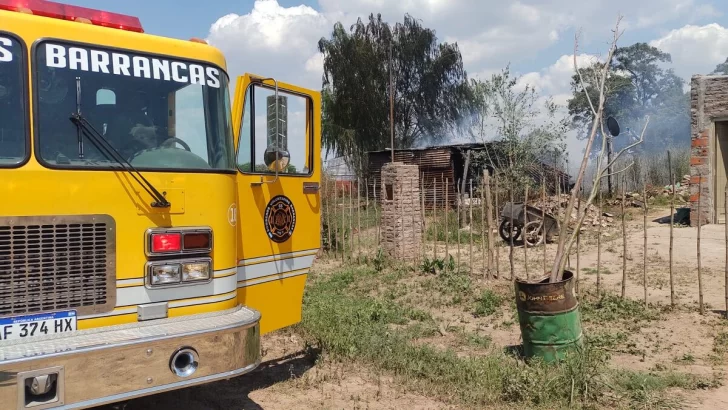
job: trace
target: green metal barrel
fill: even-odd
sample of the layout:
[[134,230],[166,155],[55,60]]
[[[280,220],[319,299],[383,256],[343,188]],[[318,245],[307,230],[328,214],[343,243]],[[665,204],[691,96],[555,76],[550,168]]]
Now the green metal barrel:
[[576,350],[582,346],[583,336],[578,302],[573,291],[573,274],[565,270],[563,278],[560,282],[550,283],[547,278],[537,282],[529,282],[516,280],[515,286],[517,307],[523,342],[524,354],[526,358],[538,357],[547,362],[553,362],[564,358],[567,352]]

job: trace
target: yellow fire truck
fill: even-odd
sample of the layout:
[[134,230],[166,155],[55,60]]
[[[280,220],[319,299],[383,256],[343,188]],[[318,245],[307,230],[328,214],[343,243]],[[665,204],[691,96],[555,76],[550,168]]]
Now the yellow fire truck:
[[85,408],[240,375],[252,370],[260,363],[260,335],[300,322],[303,287],[320,244],[320,94],[315,91],[252,75],[238,77],[232,107],[224,55],[201,40],[178,40],[145,34],[138,18],[42,0],[0,0],[0,409]]

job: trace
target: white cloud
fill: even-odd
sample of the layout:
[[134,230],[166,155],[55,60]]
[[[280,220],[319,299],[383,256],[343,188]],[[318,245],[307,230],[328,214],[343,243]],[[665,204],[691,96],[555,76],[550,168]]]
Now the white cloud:
[[221,49],[227,58],[229,73],[231,77],[247,72],[274,77],[285,82],[291,82],[316,89],[320,89],[321,67],[313,56],[317,51],[317,41],[331,30],[332,24],[323,14],[308,6],[283,7],[275,0],[256,0],[252,10],[244,15],[230,14],[222,17],[212,25],[207,40],[213,45]]
[[[281,80],[317,89],[321,87],[323,59],[317,48],[318,39],[330,35],[334,23],[340,22],[347,28],[359,18],[366,21],[370,13],[381,13],[384,20],[393,24],[402,21],[405,12],[422,22],[423,26],[434,29],[440,41],[459,42],[466,68],[472,77],[488,78],[509,63],[524,64],[536,59],[550,48],[571,40],[574,31],[580,29],[583,34],[581,48],[587,52],[603,52],[618,12],[625,14],[622,27],[630,31],[636,29],[659,29],[664,26],[683,27],[666,34],[651,43],[672,54],[676,73],[687,78],[693,73],[707,73],[728,56],[728,30],[716,24],[700,25],[720,14],[709,0],[597,0],[585,2],[580,0],[515,0],[508,2],[492,0],[319,0],[317,6],[282,7],[277,0],[256,0],[251,10],[236,10],[238,14],[230,14],[222,17],[211,26],[208,40],[223,51],[227,58],[231,77],[247,72],[273,76]],[[548,67],[523,74],[521,82],[532,84],[543,95],[552,95],[557,103],[564,105],[570,96],[570,81],[573,70],[571,56],[563,55]],[[579,58],[580,64],[586,65],[592,57],[583,53]],[[575,144],[572,153],[580,151],[579,144]]]
[[[519,81],[519,85],[524,86],[527,84],[532,86],[541,94],[551,95],[570,94],[571,90],[571,81],[574,70],[573,55],[562,55],[555,63],[537,72],[531,72],[522,75]],[[599,60],[597,57],[589,54],[580,54],[576,56],[579,67],[584,68]]]
[[306,71],[311,72],[317,74],[321,74],[323,71],[324,57],[322,53],[318,52],[312,56],[306,61],[305,66]]
[[650,42],[651,45],[671,54],[674,68],[677,74],[687,80],[694,74],[706,74],[712,72],[717,64],[724,62],[728,56],[728,29],[714,23],[702,26],[688,25],[671,31],[661,38]]

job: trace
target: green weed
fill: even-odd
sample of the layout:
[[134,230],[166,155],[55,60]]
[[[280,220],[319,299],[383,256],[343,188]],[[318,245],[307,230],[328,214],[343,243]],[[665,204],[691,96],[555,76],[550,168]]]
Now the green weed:
[[484,290],[481,294],[477,299],[475,303],[475,307],[474,312],[475,316],[480,317],[489,316],[495,313],[498,308],[504,303],[504,298],[491,290]]

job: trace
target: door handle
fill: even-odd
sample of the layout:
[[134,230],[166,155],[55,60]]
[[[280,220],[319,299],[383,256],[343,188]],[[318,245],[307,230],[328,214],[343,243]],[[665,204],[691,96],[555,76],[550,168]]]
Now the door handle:
[[304,182],[303,185],[303,193],[306,194],[316,194],[320,189],[319,183],[317,182]]

